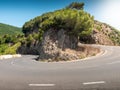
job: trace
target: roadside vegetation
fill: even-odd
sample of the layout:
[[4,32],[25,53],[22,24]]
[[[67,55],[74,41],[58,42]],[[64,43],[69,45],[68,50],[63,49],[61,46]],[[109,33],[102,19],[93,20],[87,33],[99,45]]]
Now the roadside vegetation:
[[15,35],[11,35],[5,34],[7,35],[0,36],[0,55],[9,54],[16,54],[17,53],[17,49],[21,46],[21,41],[22,41],[24,37],[25,36],[21,34]]
[[0,55],[9,54],[16,54],[17,49],[20,45],[20,41],[23,36],[24,38],[24,34],[22,33],[22,29],[20,28],[5,24],[0,23]]

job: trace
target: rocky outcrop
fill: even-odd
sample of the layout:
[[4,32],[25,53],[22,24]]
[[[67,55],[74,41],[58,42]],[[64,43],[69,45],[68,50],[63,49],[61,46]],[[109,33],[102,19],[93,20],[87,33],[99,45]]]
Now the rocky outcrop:
[[48,29],[50,30],[45,31],[43,35],[42,41],[40,42],[35,43],[31,44],[32,45],[28,47],[27,45],[22,45],[18,50],[19,53],[24,54],[33,54],[37,55],[35,54],[39,55],[39,60],[46,60],[51,59],[51,60],[55,59],[53,60],[60,58],[58,59],[67,60],[65,59],[70,60],[72,58],[76,59],[79,58],[78,56],[73,54],[74,55],[65,52],[66,49],[76,49],[78,45],[78,37],[69,35],[68,34],[65,30],[61,29],[61,30]]
[[[63,51],[67,48],[74,49],[77,47],[78,42],[78,38],[74,36],[71,36],[67,35],[66,31],[62,29],[60,30],[55,30],[49,29],[51,30],[46,31],[43,36],[43,39],[40,46],[38,50],[39,54],[39,59],[53,59],[57,58],[61,56],[63,56],[62,51]],[[66,56],[69,57],[69,54]]]

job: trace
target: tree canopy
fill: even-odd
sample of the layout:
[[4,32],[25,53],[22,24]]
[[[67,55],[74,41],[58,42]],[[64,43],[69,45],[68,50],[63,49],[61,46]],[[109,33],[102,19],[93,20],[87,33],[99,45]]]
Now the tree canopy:
[[72,2],[71,4],[66,7],[67,8],[73,9],[82,10],[84,9],[84,3],[78,2]]
[[[37,30],[38,30],[37,33],[41,33],[42,30],[42,34],[45,30],[52,29],[50,28],[57,30],[63,29],[65,30],[71,35],[79,36],[84,35],[89,35],[92,31],[92,30],[94,23],[94,17],[92,16],[88,13],[83,10],[84,3],[72,2],[74,3],[72,3],[66,8],[52,12],[46,13],[33,19],[28,22],[27,21],[23,27],[23,32],[26,34],[24,35],[31,34]],[[41,35],[40,35],[41,37],[43,36]]]

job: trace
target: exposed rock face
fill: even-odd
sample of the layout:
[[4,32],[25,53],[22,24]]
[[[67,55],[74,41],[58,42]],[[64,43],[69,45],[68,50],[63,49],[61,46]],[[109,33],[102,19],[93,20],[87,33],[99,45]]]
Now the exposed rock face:
[[102,33],[103,32],[100,32],[96,30],[94,30],[92,35],[91,36],[95,43],[95,44],[108,45],[113,45],[115,44],[111,41],[113,40],[110,40],[110,38]]
[[82,46],[83,45],[78,46],[78,39],[77,37],[68,35],[63,29],[56,31],[58,30],[51,30],[53,29],[46,31],[43,36],[43,41],[42,39],[41,46],[40,44],[38,49],[37,49],[39,53],[39,58],[38,60],[56,61],[58,61],[65,60],[63,61],[70,60],[74,60],[86,57],[95,55],[101,51],[99,49],[84,45]]
[[[60,56],[62,56],[61,53],[62,55],[62,50],[63,52],[66,48],[75,49],[77,47],[78,41],[77,37],[73,36],[66,35],[68,34],[63,30],[57,30],[59,31],[50,29],[49,31],[48,29],[48,31],[44,33],[43,38],[43,39],[40,46],[38,50],[39,54],[39,59],[54,59]],[[69,55],[68,56],[69,58]]]

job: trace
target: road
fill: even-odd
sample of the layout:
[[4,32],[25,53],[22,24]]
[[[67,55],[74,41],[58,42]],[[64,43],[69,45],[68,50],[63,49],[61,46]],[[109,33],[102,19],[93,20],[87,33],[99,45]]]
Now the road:
[[94,57],[88,58],[83,60],[68,62],[55,62],[51,63],[43,62],[38,62],[34,60],[37,57],[35,56],[30,56],[30,55],[19,57],[21,58],[15,58],[4,60],[0,60],[0,90],[120,90],[120,47],[108,46],[97,46],[106,51],[104,53]]

